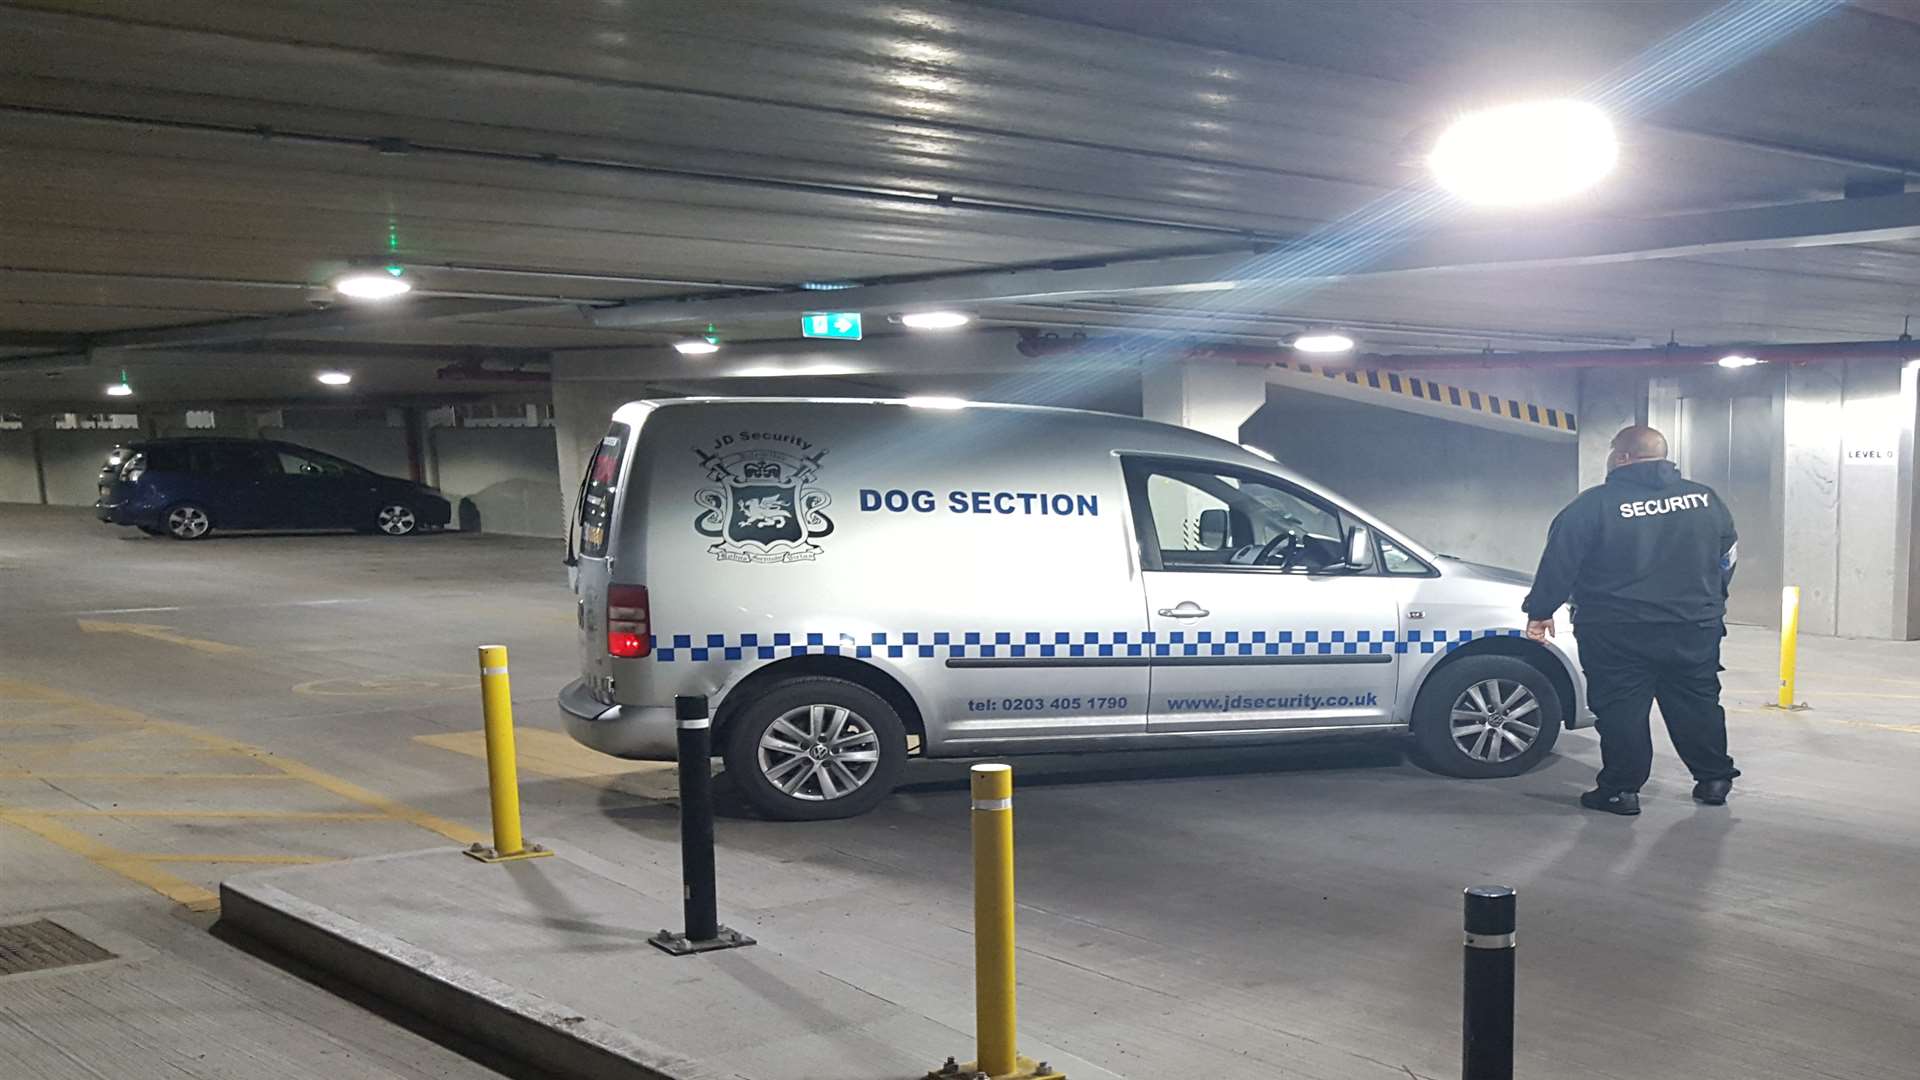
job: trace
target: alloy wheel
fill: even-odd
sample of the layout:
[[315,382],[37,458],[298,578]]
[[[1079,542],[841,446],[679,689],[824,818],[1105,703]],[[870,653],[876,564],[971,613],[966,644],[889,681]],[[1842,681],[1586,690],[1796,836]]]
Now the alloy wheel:
[[1514,680],[1494,678],[1469,685],[1454,702],[1450,714],[1452,740],[1461,752],[1473,760],[1496,764],[1510,761],[1524,754],[1534,745],[1540,734],[1539,701],[1528,687]]
[[380,530],[388,535],[397,536],[406,535],[413,532],[417,525],[417,520],[411,508],[396,504],[384,507],[379,513],[377,523]]
[[789,710],[773,720],[762,734],[757,747],[757,764],[764,778],[783,794],[805,801],[829,801],[842,798],[864,786],[879,768],[881,748],[879,736],[862,716],[845,706],[816,704]]
[[167,529],[173,536],[184,539],[196,539],[206,534],[212,526],[208,515],[198,507],[189,505],[172,508],[167,517]]

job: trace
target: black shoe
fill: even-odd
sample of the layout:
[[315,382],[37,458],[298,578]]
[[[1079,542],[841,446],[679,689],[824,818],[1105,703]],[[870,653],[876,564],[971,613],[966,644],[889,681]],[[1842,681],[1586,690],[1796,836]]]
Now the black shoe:
[[1724,805],[1733,785],[1732,779],[1702,780],[1695,785],[1692,795],[1695,800],[1706,805],[1717,806]]
[[1580,796],[1580,804],[1586,808],[1626,816],[1635,816],[1641,813],[1638,792],[1612,792],[1597,788]]

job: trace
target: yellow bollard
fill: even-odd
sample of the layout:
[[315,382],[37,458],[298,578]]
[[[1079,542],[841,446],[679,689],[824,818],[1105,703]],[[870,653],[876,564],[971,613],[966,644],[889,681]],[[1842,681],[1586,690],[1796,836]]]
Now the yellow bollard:
[[1803,709],[1808,707],[1795,701],[1795,681],[1797,661],[1797,641],[1800,603],[1800,587],[1787,585],[1782,591],[1782,623],[1779,654],[1779,686],[1777,707],[1786,710]]
[[525,845],[522,835],[514,741],[510,684],[505,646],[490,645],[478,648],[494,844],[491,849],[475,843],[467,853],[487,863],[547,856],[553,853],[535,844]]
[[1065,1080],[1044,1062],[1037,1063],[1017,1054],[1012,778],[1010,765],[982,764],[971,767],[972,825],[976,982],[976,1022],[977,1060],[963,1065],[950,1058],[942,1068],[928,1074],[931,1080],[983,1074],[996,1080]]

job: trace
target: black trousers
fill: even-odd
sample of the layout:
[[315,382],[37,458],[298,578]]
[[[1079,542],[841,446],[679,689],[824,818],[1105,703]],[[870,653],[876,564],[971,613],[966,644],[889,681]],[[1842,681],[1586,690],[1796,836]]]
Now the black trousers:
[[1697,781],[1731,779],[1740,775],[1727,751],[1726,718],[1720,703],[1719,659],[1724,627],[1714,624],[1654,623],[1578,625],[1576,631],[1581,662],[1587,678],[1590,707],[1597,714],[1603,762],[1597,786],[1609,792],[1637,792],[1650,776],[1653,754],[1649,710],[1656,699],[1675,749]]

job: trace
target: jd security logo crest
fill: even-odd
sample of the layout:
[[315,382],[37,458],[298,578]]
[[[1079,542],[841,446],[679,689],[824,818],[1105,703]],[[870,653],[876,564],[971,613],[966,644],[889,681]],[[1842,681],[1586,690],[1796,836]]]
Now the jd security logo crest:
[[697,533],[716,540],[707,550],[719,560],[758,563],[784,563],[814,560],[822,550],[815,541],[831,534],[835,525],[823,511],[833,503],[830,494],[814,485],[825,450],[800,437],[783,433],[743,431],[717,436],[709,449],[693,448],[709,478],[719,486],[697,490],[695,500],[702,510],[693,523]]

